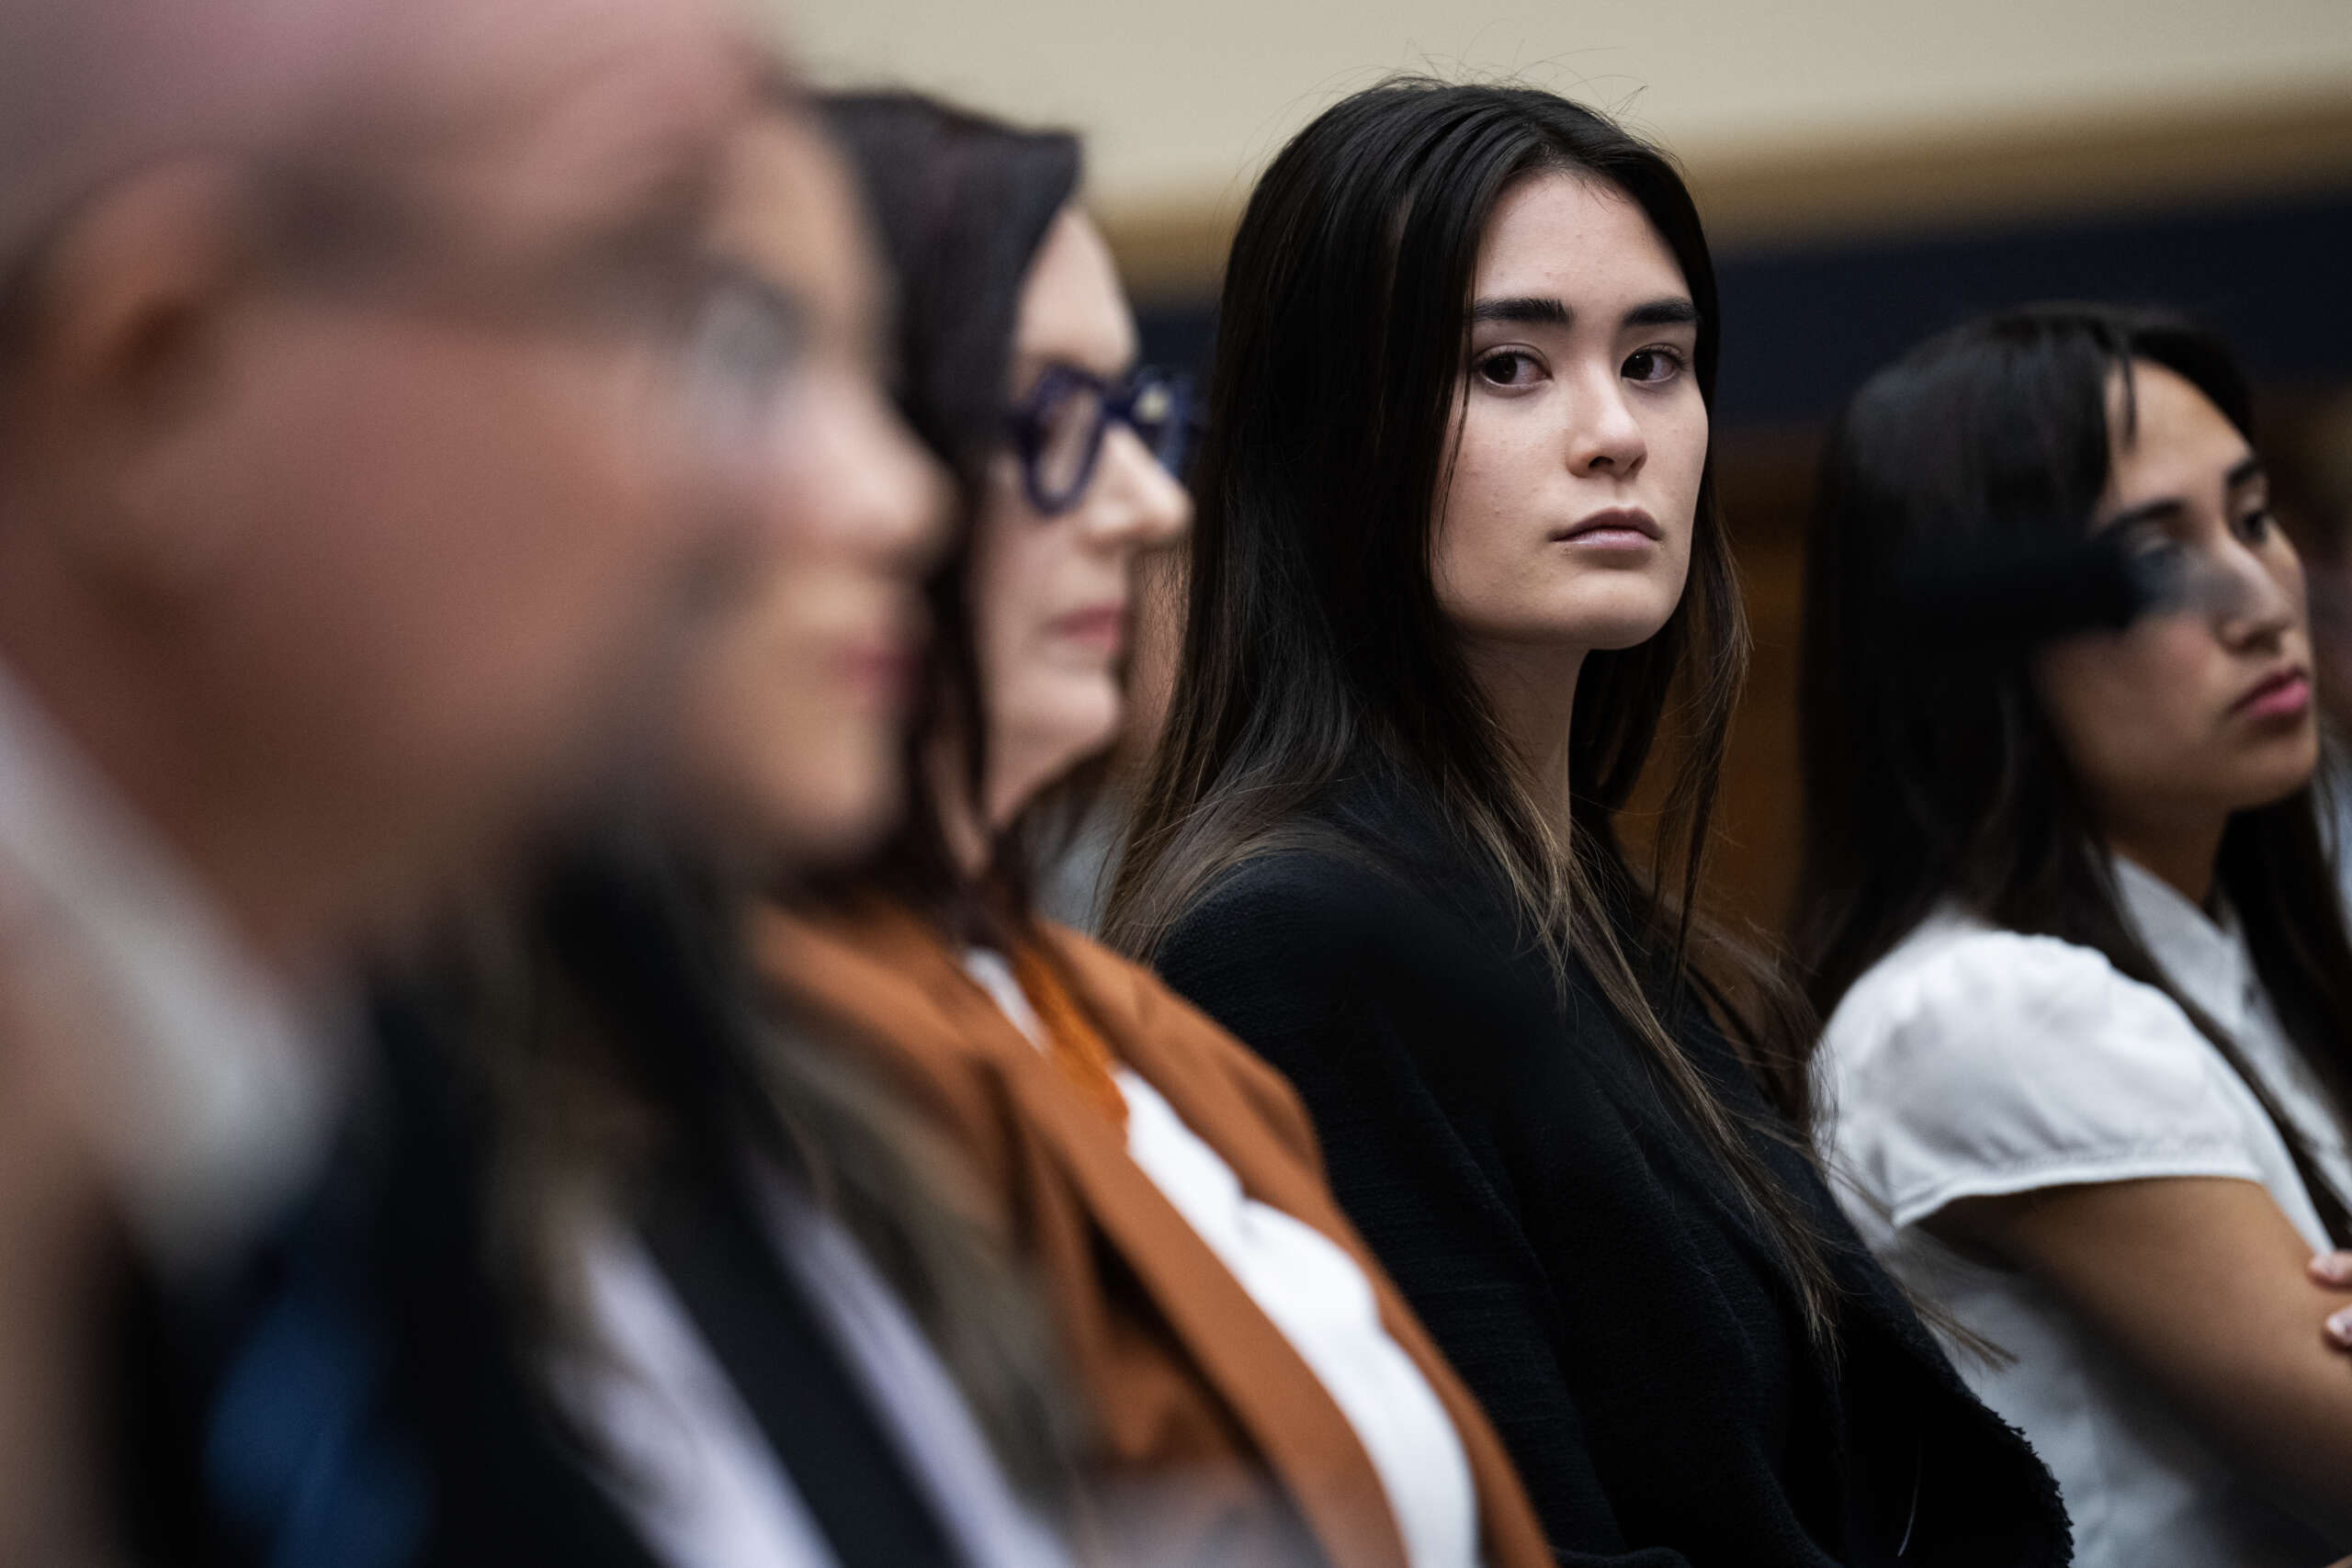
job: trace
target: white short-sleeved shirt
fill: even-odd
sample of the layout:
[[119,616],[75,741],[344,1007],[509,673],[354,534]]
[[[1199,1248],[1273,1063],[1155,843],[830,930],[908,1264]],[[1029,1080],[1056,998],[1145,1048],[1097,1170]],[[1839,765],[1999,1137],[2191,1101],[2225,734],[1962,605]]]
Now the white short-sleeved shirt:
[[[1113,1074],[1128,1109],[1127,1152],[1232,1273],[1323,1384],[1361,1440],[1383,1484],[1412,1568],[1476,1568],[1479,1530],[1475,1486],[1465,1451],[1448,1412],[1419,1368],[1383,1326],[1371,1281],[1344,1248],[1313,1227],[1248,1195],[1235,1172],[1148,1083],[1123,1066]],[[978,948],[966,955],[965,968],[1031,1042],[1043,1044],[1044,1028],[1002,955]]]
[[[2022,1275],[1968,1260],[1919,1228],[1953,1201],[2069,1185],[2167,1177],[2227,1178],[2260,1183],[2315,1251],[2329,1242],[2282,1140],[2245,1083],[2165,994],[2121,976],[2098,952],[2056,939],[2000,931],[1949,911],[1930,919],[1850,988],[1827,1025],[1823,1050],[1832,1108],[1826,1140],[1850,1217],[1890,1271],[2016,1359],[2000,1368],[1964,1354],[1955,1359],[1981,1398],[2027,1435],[2060,1482],[2084,1568],[2305,1568],[2341,1554],[2252,1494],[2121,1359],[2051,1294]],[[2137,865],[2117,863],[2126,912],[2172,983],[2229,1032],[2340,1190],[2352,1192],[2343,1134],[2276,1020],[2233,919],[2216,920]]]

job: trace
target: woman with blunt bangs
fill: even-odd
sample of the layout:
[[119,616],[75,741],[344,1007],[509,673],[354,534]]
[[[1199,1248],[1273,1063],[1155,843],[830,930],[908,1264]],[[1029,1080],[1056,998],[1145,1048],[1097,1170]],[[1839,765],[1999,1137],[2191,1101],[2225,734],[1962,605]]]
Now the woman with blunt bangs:
[[1181,538],[1190,509],[1173,473],[1186,424],[1182,386],[1136,364],[1135,327],[1105,245],[1076,203],[1080,149],[1068,135],[1020,130],[908,95],[835,98],[827,114],[860,172],[902,284],[897,367],[907,418],[958,481],[962,530],[931,595],[936,641],[910,757],[914,812],[880,854],[811,897],[772,905],[751,928],[763,975],[851,1058],[899,1090],[972,1170],[972,1203],[1035,1274],[1091,1419],[1091,1532],[1114,1563],[1286,1568],[1548,1568],[1551,1557],[1500,1441],[1338,1210],[1306,1114],[1280,1078],[1142,970],[1037,914],[1023,868],[1091,763],[1115,745],[1125,717],[1121,676],[1138,558]]
[[[2243,377],[2222,343],[2174,317],[2088,305],[2052,305],[1977,320],[1923,344],[1863,386],[1830,439],[1808,566],[1804,691],[1806,843],[1798,925],[1822,1010],[1836,1150],[1859,1225],[1893,1269],[2006,1356],[1973,1363],[1970,1380],[2051,1461],[2075,1514],[2082,1559],[2092,1564],[2316,1564],[2352,1548],[2352,1392],[2340,1354],[2352,1342],[2351,1246],[2352,958],[2319,823],[2310,627],[2301,561],[2273,518]],[[2136,620],[2041,643],[1920,637],[1905,607],[1917,565],[2096,540],[2119,549],[2162,592]]]
[[[1804,1007],[1692,908],[1746,634],[1706,457],[1719,330],[1712,265],[1692,201],[1666,157],[1594,113],[1542,91],[1403,80],[1356,95],[1323,114],[1280,153],[1250,198],[1226,271],[1177,691],[1112,897],[1114,936],[1293,1079],[1314,1113],[1342,1201],[1503,1432],[1558,1551],[1647,1564],[2060,1563],[2067,1534],[2047,1472],[1964,1386],[1840,1216],[1808,1153]],[[1646,865],[1623,845],[1617,823],[1674,699],[1678,754]]]

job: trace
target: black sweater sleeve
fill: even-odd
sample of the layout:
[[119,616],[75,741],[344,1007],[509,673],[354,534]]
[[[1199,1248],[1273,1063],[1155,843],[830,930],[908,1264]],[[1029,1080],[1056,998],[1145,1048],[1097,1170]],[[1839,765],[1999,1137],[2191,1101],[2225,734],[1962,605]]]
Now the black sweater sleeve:
[[1157,958],[1165,979],[1290,1078],[1315,1116],[1335,1193],[1487,1412],[1515,1460],[1555,1553],[1563,1562],[1681,1568],[1686,1559],[1669,1550],[1630,1550],[1595,1470],[1563,1363],[1565,1323],[1536,1243],[1522,1228],[1514,1177],[1510,1020],[1493,1016],[1494,993],[1474,983],[1489,956],[1467,950],[1459,924],[1390,873],[1339,853],[1295,852],[1252,862],[1220,885],[1173,930]]

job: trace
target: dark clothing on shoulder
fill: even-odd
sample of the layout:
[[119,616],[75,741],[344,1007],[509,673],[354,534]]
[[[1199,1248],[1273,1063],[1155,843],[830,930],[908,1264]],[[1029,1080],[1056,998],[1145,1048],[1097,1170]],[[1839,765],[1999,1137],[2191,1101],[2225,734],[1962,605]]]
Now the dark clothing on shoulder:
[[555,1562],[582,1568],[657,1568],[657,1562],[606,1496],[545,1398],[484,1260],[482,1140],[474,1108],[451,1076],[438,1022],[404,1000],[379,1010],[371,1077],[320,1184],[249,1257],[198,1289],[136,1277],[116,1341],[121,1411],[118,1507],[132,1562],[200,1568],[273,1564],[314,1568],[501,1568]]
[[[1842,1294],[1834,1351],[1807,1336],[1793,1280],[1736,1188],[1657,1084],[1643,1048],[1589,974],[1573,966],[1564,993],[1498,888],[1428,807],[1398,784],[1359,778],[1337,786],[1298,828],[1301,846],[1260,855],[1222,878],[1174,928],[1157,958],[1166,980],[1290,1077],[1316,1118],[1336,1193],[1501,1431],[1562,1560],[1648,1568],[1905,1563],[2024,1568],[2069,1561],[2069,1534],[2054,1484],[2029,1447],[1975,1398],[1860,1242],[1809,1162],[1760,1134],[1756,1145],[1824,1237]],[[1761,1122],[1774,1114],[1723,1035],[1691,1006],[1672,1026],[1741,1115]]]
[[[247,1259],[195,1287],[135,1279],[115,1341],[120,1387],[116,1497],[134,1562],[206,1568],[659,1568],[661,1558],[614,1495],[613,1470],[558,1410],[537,1345],[493,1267],[488,1228],[495,1127],[486,1089],[466,1054],[477,1021],[432,985],[386,994],[373,1012],[368,1080],[316,1187]],[[753,1103],[729,995],[703,971],[701,934],[635,866],[585,859],[550,889],[544,928],[557,956],[663,1111],[687,1130],[638,1227],[645,1250],[759,1430],[841,1568],[936,1568],[961,1560],[807,1289],[777,1256],[741,1176],[729,1106]]]

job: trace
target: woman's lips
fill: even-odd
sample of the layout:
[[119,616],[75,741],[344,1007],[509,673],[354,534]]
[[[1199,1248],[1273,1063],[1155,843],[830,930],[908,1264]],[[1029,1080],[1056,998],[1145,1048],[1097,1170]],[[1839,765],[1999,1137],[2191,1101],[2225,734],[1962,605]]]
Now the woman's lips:
[[1124,648],[1127,615],[1124,604],[1114,604],[1093,607],[1059,617],[1051,623],[1051,628],[1057,636],[1100,652],[1114,656]]
[[896,646],[875,646],[846,649],[838,662],[844,682],[860,694],[881,701],[895,702],[901,700],[910,688],[916,660],[911,649]]
[[1593,513],[1554,534],[1554,542],[1581,548],[1619,551],[1645,550],[1664,538],[1662,531],[1649,513],[1638,508],[1612,508]]
[[921,631],[910,628],[894,633],[881,634],[842,643],[836,655],[833,665],[845,686],[858,696],[878,705],[894,706],[902,705],[912,692],[921,666],[925,637]]
[[2259,720],[2276,720],[2300,718],[2311,705],[2311,685],[2306,672],[2296,669],[2274,676],[2258,684],[2233,705],[2233,711],[2241,716]]

